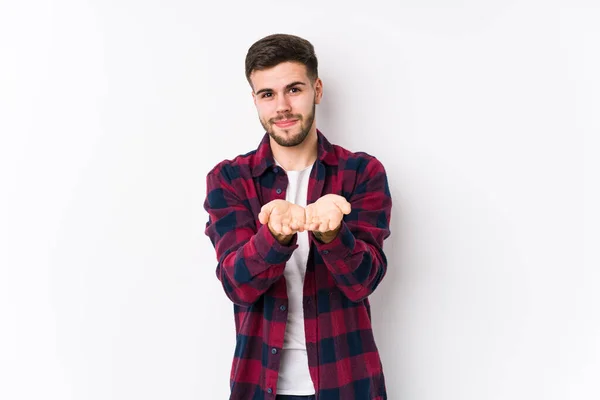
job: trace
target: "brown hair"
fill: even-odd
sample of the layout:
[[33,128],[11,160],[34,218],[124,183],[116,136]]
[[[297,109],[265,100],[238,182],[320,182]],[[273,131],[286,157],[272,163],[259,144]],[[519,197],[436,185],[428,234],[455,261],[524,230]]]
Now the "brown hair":
[[248,50],[245,61],[245,71],[247,80],[251,84],[250,77],[251,73],[256,70],[261,70],[273,67],[281,63],[290,61],[302,63],[306,68],[308,77],[313,81],[318,77],[318,61],[312,44],[307,40],[297,36],[288,34],[272,34],[261,39],[254,43]]

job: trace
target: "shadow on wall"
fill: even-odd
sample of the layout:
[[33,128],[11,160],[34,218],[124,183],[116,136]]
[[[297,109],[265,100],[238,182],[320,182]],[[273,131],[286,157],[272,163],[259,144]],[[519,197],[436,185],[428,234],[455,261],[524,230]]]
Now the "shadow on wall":
[[[317,126],[331,142],[353,151],[364,151],[378,158],[386,169],[393,201],[390,230],[392,235],[384,241],[384,249],[388,262],[388,269],[384,280],[370,297],[374,333],[382,360],[389,393],[398,393],[400,389],[393,386],[401,384],[392,378],[400,376],[407,367],[401,364],[406,358],[398,337],[406,329],[406,320],[399,305],[406,302],[408,285],[409,263],[400,261],[406,258],[406,249],[409,245],[405,239],[410,237],[401,199],[407,197],[401,195],[402,187],[398,187],[400,162],[397,161],[403,136],[413,134],[410,85],[407,81],[409,74],[402,74],[403,68],[393,56],[378,55],[378,67],[382,69],[382,74],[373,74],[368,48],[357,49],[358,43],[353,41],[354,50],[339,48],[327,48],[327,43],[317,43],[320,53],[320,75],[323,81],[324,91],[322,102],[317,107]],[[342,71],[328,69],[327,65],[339,65],[344,58],[348,58],[348,67]],[[395,119],[394,128],[390,129],[389,119],[392,115]]]

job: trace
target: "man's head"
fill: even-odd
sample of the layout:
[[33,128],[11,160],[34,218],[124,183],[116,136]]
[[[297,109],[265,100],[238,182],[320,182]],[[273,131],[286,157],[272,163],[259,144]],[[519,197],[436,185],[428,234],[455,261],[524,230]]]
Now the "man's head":
[[256,42],[249,48],[245,63],[246,77],[253,91],[252,93],[261,124],[275,142],[282,146],[289,147],[301,144],[310,132],[316,132],[315,119],[316,104],[320,103],[322,95],[322,82],[318,76],[318,63],[312,44],[306,40],[297,36],[282,34],[275,34],[266,37]]

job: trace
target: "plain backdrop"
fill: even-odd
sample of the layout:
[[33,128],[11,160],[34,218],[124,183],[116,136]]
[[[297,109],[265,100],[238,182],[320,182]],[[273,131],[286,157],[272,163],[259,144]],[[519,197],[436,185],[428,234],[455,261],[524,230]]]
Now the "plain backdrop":
[[600,304],[598,136],[600,132],[600,9],[597,1],[516,1],[434,0],[346,2],[306,1],[203,2],[187,0],[0,1],[0,400],[100,400],[227,399],[230,367],[235,341],[232,307],[215,275],[216,255],[204,231],[207,216],[203,208],[206,173],[218,162],[255,149],[263,134],[244,74],[244,58],[249,45],[266,35],[279,32],[302,35],[315,45],[324,86],[323,103],[317,107],[317,126],[333,143],[377,156],[387,169],[393,200],[391,235],[384,247],[389,259],[388,274],[371,298],[375,336],[381,352],[390,400],[590,400],[600,398]]

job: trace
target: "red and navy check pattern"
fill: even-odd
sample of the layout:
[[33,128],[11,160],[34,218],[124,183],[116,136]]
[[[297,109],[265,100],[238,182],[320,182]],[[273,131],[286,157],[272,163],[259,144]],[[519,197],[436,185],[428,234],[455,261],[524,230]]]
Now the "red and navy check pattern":
[[[369,297],[386,275],[387,262],[382,243],[390,234],[389,228],[392,202],[384,167],[375,157],[363,152],[354,153],[329,142],[318,130],[318,156],[310,175],[307,204],[311,204],[323,196],[331,193],[343,196],[351,203],[352,212],[344,216],[339,234],[332,242],[323,245],[309,232],[310,250],[305,277],[303,302],[306,340],[310,374],[315,387],[317,400],[386,400],[387,396],[382,365],[372,330]],[[275,199],[285,199],[288,182],[286,173],[275,164],[270,146],[269,135],[265,134],[258,148],[250,153],[220,162],[207,175],[207,193],[204,206],[209,215],[205,231],[215,248],[217,261],[216,274],[233,305],[237,338],[230,376],[231,400],[275,400],[281,350],[283,346],[288,304],[284,268],[293,251],[298,247],[295,236],[289,245],[278,244],[266,225],[259,223],[258,215],[262,206]]]

